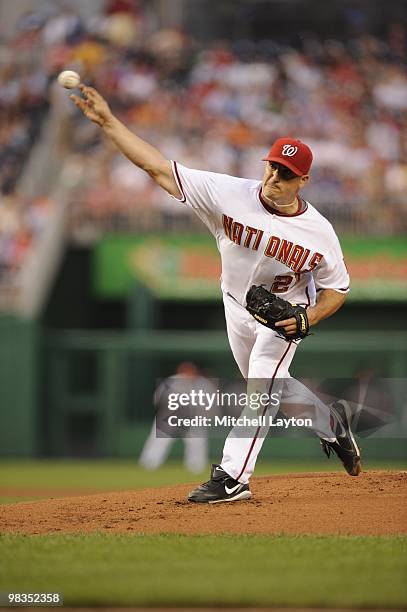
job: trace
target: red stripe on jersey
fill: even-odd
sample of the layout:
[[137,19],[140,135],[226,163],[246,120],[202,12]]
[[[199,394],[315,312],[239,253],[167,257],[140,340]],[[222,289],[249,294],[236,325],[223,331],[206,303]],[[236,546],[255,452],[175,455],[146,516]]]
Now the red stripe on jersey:
[[[349,291],[350,287],[349,285],[348,287],[344,288],[332,288],[332,290],[340,292],[345,292]],[[316,292],[321,292],[319,291],[327,290],[323,288],[318,288],[317,287]]]

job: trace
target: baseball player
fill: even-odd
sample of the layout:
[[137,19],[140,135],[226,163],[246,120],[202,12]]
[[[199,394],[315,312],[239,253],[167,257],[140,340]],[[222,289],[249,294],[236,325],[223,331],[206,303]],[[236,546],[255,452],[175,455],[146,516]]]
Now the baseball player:
[[[193,362],[183,362],[178,365],[175,373],[161,382],[154,393],[154,402],[158,415],[168,415],[168,397],[172,394],[183,394],[190,395],[192,391],[212,394],[216,392],[215,385],[199,371],[198,367]],[[167,430],[158,435],[156,429],[160,427],[159,420],[156,416],[149,435],[142,450],[139,460],[139,464],[149,470],[154,470],[164,463],[176,438],[170,435]],[[190,428],[184,432],[182,439],[184,446],[184,463],[187,470],[193,473],[199,473],[206,469],[208,461],[208,442],[205,430],[201,428],[200,435]],[[183,404],[183,412],[192,413],[192,407]],[[190,417],[195,416],[191,413]]]
[[[130,131],[112,113],[107,103],[95,89],[81,84],[79,88],[83,96],[70,95],[73,101],[89,119],[101,126],[105,134],[135,165],[144,170],[175,199],[193,209],[215,237],[222,261],[222,289],[228,337],[232,352],[244,379],[268,381],[268,393],[272,392],[279,379],[290,379],[289,368],[297,348],[296,338],[300,338],[299,317],[286,318],[276,323],[274,329],[262,324],[262,317],[256,320],[246,308],[248,291],[254,286],[262,285],[274,294],[304,306],[301,320],[307,328],[332,315],[343,305],[349,290],[349,278],[338,239],[331,224],[309,203],[298,194],[307,183],[312,162],[312,152],[306,144],[293,138],[278,138],[264,159],[265,165],[262,181],[241,178],[188,168],[166,158],[155,148]],[[251,495],[249,483],[265,434],[260,425],[250,437],[240,438],[231,432],[225,442],[221,464],[213,465],[210,479],[189,494],[188,500],[201,503],[215,503],[249,499]],[[327,455],[334,451],[350,475],[357,476],[361,469],[360,454],[350,427],[350,419],[341,404],[336,405],[328,419],[322,403],[315,402],[315,407],[318,436]]]

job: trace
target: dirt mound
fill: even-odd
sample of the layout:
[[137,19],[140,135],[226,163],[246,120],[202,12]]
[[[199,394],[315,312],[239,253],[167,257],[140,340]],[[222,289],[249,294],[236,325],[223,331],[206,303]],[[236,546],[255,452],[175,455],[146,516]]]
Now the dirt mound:
[[89,532],[162,533],[204,534],[215,533],[266,534],[280,533],[293,534],[322,534],[377,535],[407,533],[407,472],[385,471],[363,472],[357,479],[342,473],[321,473],[277,475],[252,479],[251,486],[254,496],[251,500],[227,504],[201,505],[187,502],[186,497],[192,486],[188,485],[114,493],[106,493],[75,497],[9,504],[2,507],[0,522],[0,532],[32,534]]

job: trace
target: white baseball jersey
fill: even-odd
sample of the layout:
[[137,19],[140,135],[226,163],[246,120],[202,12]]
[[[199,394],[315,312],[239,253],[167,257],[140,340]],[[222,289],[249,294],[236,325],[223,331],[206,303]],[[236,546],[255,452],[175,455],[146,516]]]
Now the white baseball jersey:
[[338,238],[331,224],[312,205],[300,198],[298,212],[293,215],[286,215],[273,210],[262,197],[261,181],[234,177],[227,175],[188,168],[172,161],[174,176],[182,196],[179,200],[192,208],[209,229],[216,239],[222,262],[222,290],[232,296],[242,305],[246,304],[245,296],[252,284],[264,284],[266,288],[293,302],[314,305],[316,298],[316,291],[323,289],[332,289],[342,293],[349,292],[349,279]]

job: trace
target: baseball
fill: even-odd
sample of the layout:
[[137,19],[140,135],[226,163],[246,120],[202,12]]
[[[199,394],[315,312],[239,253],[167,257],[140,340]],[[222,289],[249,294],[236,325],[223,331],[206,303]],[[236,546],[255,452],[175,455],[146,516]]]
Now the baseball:
[[70,89],[74,88],[78,86],[80,82],[80,76],[77,72],[69,70],[65,70],[59,74],[57,79],[59,84],[65,88]]

